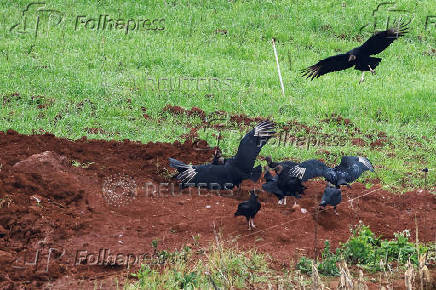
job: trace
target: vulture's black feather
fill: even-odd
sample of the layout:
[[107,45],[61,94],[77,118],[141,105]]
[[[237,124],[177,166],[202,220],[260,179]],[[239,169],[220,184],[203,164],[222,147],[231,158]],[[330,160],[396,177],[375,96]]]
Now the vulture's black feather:
[[[303,76],[313,79],[328,73],[347,69],[354,66],[356,70],[365,71],[370,71],[375,74],[375,69],[380,62],[381,58],[370,57],[373,55],[378,54],[384,50],[394,41],[408,32],[407,24],[399,23],[399,25],[384,31],[377,32],[364,43],[362,45],[351,50],[346,53],[328,57],[328,58],[321,60],[314,65],[302,70]],[[361,80],[363,82],[363,74]]]
[[171,167],[176,168],[179,172],[177,178],[181,183],[182,188],[190,186],[205,187],[212,189],[231,189],[235,186],[238,186],[243,180],[248,179],[256,181],[260,178],[262,171],[260,166],[253,168],[256,159],[261,149],[275,133],[273,123],[269,121],[265,121],[260,123],[244,136],[240,143],[237,154],[233,157],[228,159],[224,159],[220,156],[211,163],[200,165],[188,165],[180,161],[170,158],[169,159]]

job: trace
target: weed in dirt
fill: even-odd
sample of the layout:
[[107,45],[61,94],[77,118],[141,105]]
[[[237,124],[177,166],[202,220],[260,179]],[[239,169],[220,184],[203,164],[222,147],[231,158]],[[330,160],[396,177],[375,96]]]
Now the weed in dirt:
[[85,168],[83,169],[90,168],[88,167],[95,163],[96,162],[84,162],[82,163],[78,161],[74,160],[72,160],[72,166],[76,167]]
[[190,247],[185,247],[180,251],[171,252],[163,251],[159,251],[154,254],[150,263],[142,265],[140,270],[136,273],[130,275],[138,280],[127,287],[127,289],[134,289],[139,288],[143,289],[158,288],[172,289],[176,288],[187,289],[210,287],[223,287],[227,289],[234,287],[241,288],[258,283],[268,281],[264,275],[267,271],[267,261],[263,255],[252,252],[246,253],[232,249],[223,249],[219,247],[211,247],[202,257],[199,261],[194,259],[192,251]]
[[319,273],[326,276],[339,276],[339,270],[337,267],[336,263],[338,262],[339,258],[339,257],[330,251],[330,245],[329,241],[325,241],[325,246],[321,256],[321,261],[318,266]]
[[[406,265],[408,262],[418,267],[419,263],[417,248],[415,244],[409,241],[410,233],[408,230],[394,234],[395,238],[391,240],[385,240],[380,237],[376,237],[369,227],[362,224],[360,224],[351,230],[351,235],[347,242],[343,243],[336,249],[336,253],[330,252],[330,245],[328,241],[325,242],[325,246],[321,256],[321,260],[317,268],[319,273],[326,276],[338,276],[340,272],[337,266],[338,261],[343,260],[350,264],[358,266],[370,272],[383,271]],[[312,274],[311,266],[312,260],[306,257],[301,257],[295,268],[306,274]],[[419,244],[419,252],[423,254],[431,252],[428,246]]]
[[[414,243],[409,241],[410,233],[408,230],[394,234],[395,238],[391,240],[384,240],[380,237],[376,237],[367,226],[360,225],[352,230],[352,234],[348,241],[342,245],[337,251],[337,253],[350,263],[359,265],[363,268],[370,271],[381,271],[385,267],[381,267],[380,261],[383,261],[383,265],[384,265],[392,269],[396,266],[405,265],[409,260],[413,265],[418,265],[418,254]],[[421,253],[425,253],[429,250],[427,246],[423,245],[419,245],[419,249]]]
[[2,207],[8,208],[13,202],[12,198],[8,196],[6,196],[1,198],[0,199],[0,208],[4,208]]

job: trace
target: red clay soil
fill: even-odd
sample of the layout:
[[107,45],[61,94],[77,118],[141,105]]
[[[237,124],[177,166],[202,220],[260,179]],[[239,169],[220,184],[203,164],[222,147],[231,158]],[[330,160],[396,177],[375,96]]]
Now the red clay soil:
[[162,112],[168,112],[175,115],[182,115],[184,114],[188,116],[197,116],[203,120],[205,119],[206,115],[206,113],[201,109],[197,107],[192,107],[192,108],[188,110],[183,108],[179,106],[174,106],[167,104],[162,110]]
[[363,139],[359,138],[353,138],[352,140],[352,144],[356,146],[363,147],[367,146],[366,145],[366,143]]
[[[255,220],[257,230],[249,232],[245,218],[233,216],[239,202],[247,198],[249,189],[261,189],[262,179],[257,183],[245,182],[240,193],[206,191],[193,188],[179,191],[176,184],[172,194],[171,188],[173,169],[169,168],[168,157],[174,157],[188,163],[209,162],[214,150],[193,150],[193,140],[182,143],[143,143],[127,141],[122,142],[82,139],[75,141],[58,138],[50,134],[25,136],[10,130],[6,133],[0,132],[0,255],[0,287],[14,289],[21,286],[71,288],[100,286],[114,286],[116,276],[121,283],[125,278],[125,272],[137,270],[139,258],[153,254],[152,241],[158,240],[158,249],[174,250],[194,241],[193,236],[200,235],[199,245],[206,248],[215,238],[214,229],[222,234],[222,239],[245,249],[253,248],[271,255],[273,266],[279,269],[302,255],[313,256],[315,217],[315,209],[325,185],[323,181],[308,182],[306,193],[298,202],[301,208],[293,208],[293,198],[288,198],[288,205],[278,205],[276,198],[264,192],[259,193],[262,207]],[[415,230],[414,217],[418,220],[420,241],[434,241],[436,232],[435,216],[436,210],[435,196],[424,190],[398,195],[382,190],[378,184],[369,190],[359,183],[354,183],[351,189],[343,189],[343,201],[338,207],[339,217],[330,209],[319,213],[318,232],[320,248],[327,239],[334,248],[349,237],[350,227],[362,221],[378,235],[391,239],[396,231]],[[157,186],[168,181],[170,186]],[[117,258],[117,265],[109,264]]]

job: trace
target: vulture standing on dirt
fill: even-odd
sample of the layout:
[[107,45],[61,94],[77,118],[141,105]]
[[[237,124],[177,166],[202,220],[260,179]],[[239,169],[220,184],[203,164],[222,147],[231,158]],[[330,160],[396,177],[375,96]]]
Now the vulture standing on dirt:
[[220,161],[215,162],[201,165],[188,165],[173,158],[169,158],[170,166],[177,169],[179,173],[177,179],[181,182],[180,186],[184,188],[189,186],[206,187],[210,189],[231,189],[235,186],[239,186],[243,180],[248,179],[255,181],[259,179],[262,172],[260,165],[253,169],[255,161],[262,147],[266,144],[269,139],[275,135],[274,124],[269,121],[263,121],[257,125],[251,131],[246,134],[240,142],[237,153],[234,157]]
[[407,24],[399,23],[399,25],[384,31],[377,32],[364,43],[360,46],[351,50],[346,53],[328,57],[328,58],[321,60],[314,65],[302,70],[303,76],[313,79],[330,72],[344,70],[355,66],[354,69],[362,71],[362,76],[360,80],[360,83],[364,81],[364,75],[365,71],[369,71],[373,74],[375,74],[375,69],[382,59],[370,56],[378,54],[387,48],[394,41],[408,32]]
[[254,218],[257,213],[260,209],[261,208],[261,204],[258,200],[258,196],[256,195],[254,191],[250,191],[250,200],[239,203],[238,208],[234,215],[235,217],[238,216],[245,216],[247,220],[248,224],[248,229],[251,230],[251,228],[255,228],[254,222]]
[[[265,172],[264,176],[267,182],[262,185],[262,189],[273,194],[278,198],[278,204],[282,204],[286,205],[286,196],[295,196],[296,198],[300,198],[300,194],[303,194],[306,187],[302,184],[300,179],[296,177],[291,177],[287,175],[287,170],[283,170],[288,166],[284,163],[277,163],[275,167],[276,175],[272,176],[270,172],[268,167],[265,168]],[[298,164],[290,161],[284,161],[291,166],[291,162],[296,165]]]
[[340,186],[332,186],[328,184],[325,189],[321,201],[319,205],[320,207],[325,208],[326,205],[330,205],[334,206],[334,211],[337,215],[336,207],[341,201],[342,197],[341,196],[341,191]]

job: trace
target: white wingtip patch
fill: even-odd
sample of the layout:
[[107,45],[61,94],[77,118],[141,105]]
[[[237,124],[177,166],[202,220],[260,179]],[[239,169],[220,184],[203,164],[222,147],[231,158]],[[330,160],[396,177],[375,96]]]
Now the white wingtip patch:
[[300,179],[302,179],[306,170],[306,168],[303,168],[297,165],[290,169],[289,173],[292,177],[296,177]]
[[364,157],[358,156],[358,161],[368,168],[369,170],[374,171],[374,169],[372,165],[368,159]]
[[183,183],[189,183],[192,179],[197,173],[195,169],[191,166],[193,165],[188,165],[186,170],[178,175],[177,178],[179,180]]
[[273,132],[274,126],[274,124],[270,121],[264,121],[260,123],[253,129],[255,129],[254,136],[264,137],[268,137],[272,136],[275,132],[274,130]]

